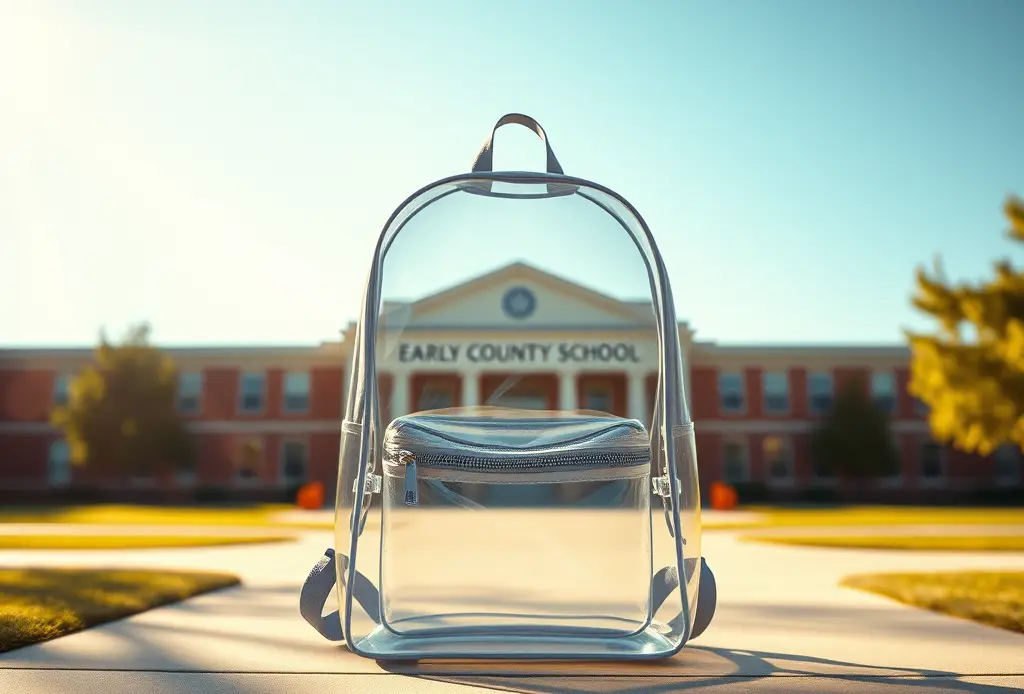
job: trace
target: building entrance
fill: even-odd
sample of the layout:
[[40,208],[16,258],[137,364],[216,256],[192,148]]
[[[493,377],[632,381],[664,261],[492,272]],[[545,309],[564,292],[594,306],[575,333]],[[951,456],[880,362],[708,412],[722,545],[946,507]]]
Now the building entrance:
[[484,374],[482,381],[483,404],[491,406],[535,410],[557,409],[558,405],[558,376],[554,374],[533,374]]

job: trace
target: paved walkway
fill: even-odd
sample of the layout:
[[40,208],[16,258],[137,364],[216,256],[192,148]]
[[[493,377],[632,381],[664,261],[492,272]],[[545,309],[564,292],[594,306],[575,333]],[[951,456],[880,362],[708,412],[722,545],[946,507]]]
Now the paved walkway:
[[[722,511],[711,509],[701,509],[702,523],[722,527],[729,525],[739,525],[759,522],[764,520],[765,514],[757,512],[740,510]],[[308,510],[300,510],[296,509],[276,513],[271,516],[274,521],[284,524],[324,524],[329,526],[334,524],[334,509]]]
[[960,525],[920,525],[859,526],[811,527],[788,527],[754,528],[735,531],[740,535],[749,535],[815,537],[857,536],[863,537],[908,536],[924,537],[929,536],[1024,536],[1024,524]]
[[312,563],[332,541],[331,532],[303,532],[298,542],[275,545],[146,551],[0,551],[0,563],[6,566],[105,565],[229,570],[242,576],[244,586],[225,590],[0,656],[0,690],[29,694],[60,691],[203,692],[317,692],[457,692],[502,690],[527,694],[596,691],[653,694],[683,689],[798,692],[861,691],[1001,691],[1024,686],[1024,636],[908,607],[872,595],[837,587],[840,577],[856,572],[974,568],[1024,570],[1024,553],[991,555],[828,550],[740,543],[732,532],[707,533],[703,548],[718,577],[720,606],[711,628],[673,660],[656,664],[427,664],[387,670],[323,640],[297,614],[297,592]]

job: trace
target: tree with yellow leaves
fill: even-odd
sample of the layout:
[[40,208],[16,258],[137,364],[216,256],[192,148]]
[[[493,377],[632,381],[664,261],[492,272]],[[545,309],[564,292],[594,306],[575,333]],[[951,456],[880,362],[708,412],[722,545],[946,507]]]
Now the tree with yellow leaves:
[[163,470],[191,469],[194,464],[194,450],[190,436],[176,410],[176,370],[170,359],[149,343],[150,326],[143,324],[130,328],[121,344],[112,346],[102,334],[93,364],[71,381],[67,405],[56,408],[51,415],[51,422],[62,431],[68,442],[73,463],[96,468],[120,477],[149,477]]
[[[912,303],[917,309],[938,321],[940,330],[934,336],[907,332],[912,354],[911,375],[908,390],[930,408],[929,421],[933,436],[962,450],[987,455],[1004,443],[1024,447],[1024,273],[1005,259],[995,263],[995,278],[978,284],[951,284],[944,278],[940,265],[931,276],[922,269],[917,270],[917,291]],[[1011,196],[1004,206],[1010,224],[1008,235],[1013,242],[1024,242],[1024,200]]]

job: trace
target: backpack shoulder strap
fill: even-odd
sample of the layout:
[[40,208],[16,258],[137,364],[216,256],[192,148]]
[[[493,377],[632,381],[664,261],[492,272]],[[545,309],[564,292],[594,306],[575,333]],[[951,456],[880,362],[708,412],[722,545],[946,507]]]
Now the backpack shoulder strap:
[[[340,565],[340,571],[344,574],[348,567],[348,556],[336,554],[333,548],[328,548],[310,572],[304,582],[300,594],[300,613],[305,620],[325,638],[332,641],[344,641],[341,614],[337,610],[323,617],[323,611],[336,585],[336,560]],[[379,608],[379,592],[370,579],[356,571],[352,581],[352,596],[375,623],[380,624]]]
[[[300,612],[303,618],[324,637],[331,641],[344,641],[341,616],[337,610],[325,617],[322,613],[336,585],[336,560],[343,575],[348,567],[348,558],[344,555],[336,555],[335,550],[329,547],[307,576],[300,592]],[[352,579],[352,596],[374,623],[381,624],[379,591],[368,578],[356,571]],[[671,592],[679,586],[678,572],[675,567],[664,567],[653,576],[651,588],[652,612],[656,612]],[[698,611],[710,609],[711,615],[698,615],[698,622],[709,622],[714,612],[715,598],[711,596],[710,600],[698,600]],[[682,622],[684,617],[681,611],[669,622],[673,629],[683,630],[685,626]],[[702,571],[708,571],[702,557]],[[705,581],[702,573],[702,589]],[[712,576],[709,581],[714,585]]]

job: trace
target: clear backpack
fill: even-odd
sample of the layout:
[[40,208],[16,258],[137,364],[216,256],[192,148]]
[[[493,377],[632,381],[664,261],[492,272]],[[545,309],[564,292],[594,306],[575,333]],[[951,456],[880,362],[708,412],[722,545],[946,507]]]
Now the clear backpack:
[[[351,353],[351,375],[341,432],[335,527],[337,552],[329,548],[307,577],[300,598],[300,613],[320,634],[362,656],[385,660],[450,658],[647,659],[669,657],[707,628],[716,608],[715,580],[701,553],[701,510],[694,436],[684,383],[685,361],[667,270],[649,228],[625,199],[599,184],[565,175],[541,126],[529,116],[509,113],[498,121],[468,173],[445,178],[416,191],[393,212],[375,246]],[[520,124],[535,132],[546,146],[547,172],[493,171],[494,135],[505,124]],[[323,614],[334,594],[340,609]]]

